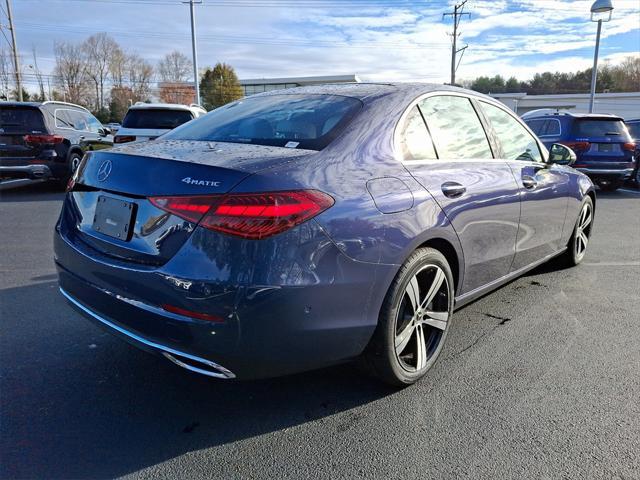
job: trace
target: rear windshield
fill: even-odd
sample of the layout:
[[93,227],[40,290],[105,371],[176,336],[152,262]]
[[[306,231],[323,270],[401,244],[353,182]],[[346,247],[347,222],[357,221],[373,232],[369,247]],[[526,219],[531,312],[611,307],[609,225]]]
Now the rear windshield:
[[1,133],[41,133],[46,132],[46,128],[44,122],[42,114],[39,109],[27,107],[0,107],[0,128],[4,131]]
[[336,137],[359,110],[362,104],[359,100],[349,97],[329,95],[310,95],[280,94],[246,98],[219,108],[163,137],[167,139],[197,140],[252,144],[316,150],[321,150]]
[[619,136],[625,140],[627,137],[627,132],[624,124],[622,120],[592,119],[580,119],[575,121],[573,135],[580,138],[585,137],[604,137]]
[[640,122],[637,123],[629,123],[628,122],[627,127],[632,138],[636,140],[640,140]]
[[193,119],[190,111],[165,109],[132,109],[127,112],[121,127],[127,128],[150,129],[173,129]]

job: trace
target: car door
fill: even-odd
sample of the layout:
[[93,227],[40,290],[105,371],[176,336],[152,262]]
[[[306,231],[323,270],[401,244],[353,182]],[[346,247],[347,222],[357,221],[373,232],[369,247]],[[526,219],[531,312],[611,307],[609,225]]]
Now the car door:
[[112,145],[112,140],[104,134],[103,126],[97,118],[88,112],[83,111],[79,112],[82,116],[87,132],[85,135],[85,140],[87,143],[88,150],[99,150],[111,147]]
[[431,194],[443,210],[456,231],[463,249],[465,271],[461,293],[468,293],[508,274],[514,256],[520,211],[518,186],[507,162],[495,159],[488,138],[472,101],[467,96],[455,94],[430,94],[421,100],[406,115],[405,121],[414,121],[428,139],[431,148],[417,156],[405,154],[407,149],[400,145],[398,150],[405,151],[403,163],[412,174]]
[[562,236],[568,204],[569,186],[569,174],[565,167],[546,163],[538,141],[532,133],[505,107],[485,101],[479,101],[481,108],[491,126],[491,130],[499,145],[499,156],[506,161],[512,170],[519,185],[521,202],[521,210],[515,257],[511,270],[515,271],[542,259],[556,252],[564,246],[559,244]]

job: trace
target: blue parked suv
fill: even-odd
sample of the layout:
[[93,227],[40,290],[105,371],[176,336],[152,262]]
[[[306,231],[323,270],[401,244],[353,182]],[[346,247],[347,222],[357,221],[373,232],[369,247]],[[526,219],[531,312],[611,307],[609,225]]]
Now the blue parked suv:
[[548,149],[555,143],[562,143],[574,150],[577,155],[577,159],[573,167],[589,176],[602,190],[613,191],[619,188],[627,179],[631,178],[635,168],[634,152],[636,147],[621,117],[603,114],[583,114],[564,112],[549,112],[549,110],[539,110],[522,115],[523,120],[538,136]]

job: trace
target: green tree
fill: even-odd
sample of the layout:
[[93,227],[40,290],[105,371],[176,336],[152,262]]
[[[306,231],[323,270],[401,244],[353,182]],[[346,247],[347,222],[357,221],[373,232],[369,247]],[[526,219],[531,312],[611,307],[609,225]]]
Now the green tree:
[[221,106],[241,98],[244,96],[242,88],[233,68],[229,65],[224,63],[217,63],[213,69],[207,68],[200,82],[200,90],[204,108],[210,110]]
[[479,77],[472,82],[470,88],[481,93],[501,93],[505,92],[505,81],[503,77],[499,75],[494,76],[496,77],[487,77],[485,76]]
[[505,85],[505,91],[508,93],[518,93],[522,91],[520,82],[516,78],[512,76],[507,81]]

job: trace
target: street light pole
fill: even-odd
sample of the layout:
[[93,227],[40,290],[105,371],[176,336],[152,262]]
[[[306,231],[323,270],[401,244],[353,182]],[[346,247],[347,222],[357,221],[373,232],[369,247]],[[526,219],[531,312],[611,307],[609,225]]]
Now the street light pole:
[[[593,113],[594,109],[595,97],[597,78],[597,70],[600,40],[603,21],[607,22],[611,20],[613,8],[612,1],[610,0],[595,0],[591,7],[591,21],[596,21],[593,16],[598,16],[597,23],[598,23],[597,30],[596,41],[592,74],[590,94],[589,113]],[[608,18],[604,19],[601,15],[603,15],[608,13]]]
[[192,45],[193,65],[194,73],[195,95],[195,102],[198,106],[201,104],[200,100],[199,77],[199,73],[197,58],[196,36],[195,17],[194,5],[202,3],[201,1],[190,0],[182,3],[189,3],[190,9],[191,31]]
[[599,51],[600,38],[602,25],[602,19],[598,20],[597,28],[596,45],[595,47],[594,60],[592,72],[591,87],[590,94],[589,113],[593,113],[594,109],[595,96],[598,70],[597,70]]

